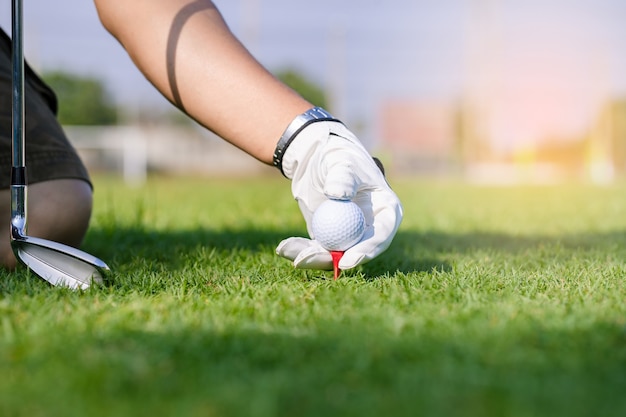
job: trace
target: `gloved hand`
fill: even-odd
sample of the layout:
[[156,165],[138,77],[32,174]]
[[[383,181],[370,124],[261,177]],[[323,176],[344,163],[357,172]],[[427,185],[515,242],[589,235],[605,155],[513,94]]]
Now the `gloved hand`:
[[332,259],[330,253],[317,242],[311,228],[311,218],[317,207],[328,198],[339,199],[351,199],[362,209],[366,224],[364,235],[361,241],[345,252],[339,263],[339,268],[343,270],[353,268],[376,257],[388,248],[401,222],[403,214],[401,203],[389,186],[382,171],[357,138],[339,121],[317,121],[301,130],[285,151],[282,162],[282,170],[286,177],[292,180],[292,191],[306,222],[310,239],[299,237],[293,237],[283,240],[276,249],[277,254],[293,261],[296,268],[332,270]]

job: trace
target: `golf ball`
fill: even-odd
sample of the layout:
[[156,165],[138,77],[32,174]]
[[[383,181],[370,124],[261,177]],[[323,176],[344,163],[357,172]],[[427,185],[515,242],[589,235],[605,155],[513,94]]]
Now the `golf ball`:
[[327,200],[321,204],[313,214],[311,227],[314,238],[326,249],[330,251],[345,251],[360,241],[364,233],[365,225],[365,221],[363,213],[359,206],[353,202],[348,200]]

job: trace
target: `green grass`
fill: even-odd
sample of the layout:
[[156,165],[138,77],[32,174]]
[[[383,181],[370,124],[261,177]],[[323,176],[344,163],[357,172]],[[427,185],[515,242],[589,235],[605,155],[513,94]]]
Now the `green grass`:
[[445,182],[396,179],[393,183],[405,206],[405,219],[391,248],[379,258],[333,281],[330,272],[294,270],[289,262],[274,255],[275,245],[285,237],[304,234],[304,224],[285,179],[154,179],[140,189],[128,188],[117,180],[97,177],[95,217],[83,249],[106,260],[114,270],[109,285],[78,292],[52,287],[22,269],[14,273],[0,272],[0,416],[421,416],[626,416],[626,186],[481,187]]

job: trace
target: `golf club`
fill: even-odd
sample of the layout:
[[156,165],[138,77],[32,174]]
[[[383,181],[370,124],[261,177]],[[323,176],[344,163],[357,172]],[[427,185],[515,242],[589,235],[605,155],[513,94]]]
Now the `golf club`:
[[72,247],[56,242],[34,237],[27,236],[27,184],[25,160],[24,117],[24,67],[23,44],[23,15],[22,0],[12,0],[12,157],[11,186],[11,245],[16,258],[41,278],[56,286],[64,286],[73,289],[86,289],[93,283],[101,283],[109,268],[103,261],[89,254]]

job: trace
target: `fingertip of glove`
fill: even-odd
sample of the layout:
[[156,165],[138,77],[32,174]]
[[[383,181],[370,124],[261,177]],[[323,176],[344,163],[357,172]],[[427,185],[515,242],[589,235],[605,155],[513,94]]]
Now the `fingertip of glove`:
[[284,239],[278,244],[275,250],[277,252],[275,253],[280,255],[281,252],[287,242],[288,239]]
[[363,263],[365,256],[364,254],[353,254],[346,252],[339,262],[339,268],[343,270],[351,269]]
[[294,267],[301,269],[309,269],[332,270],[332,259],[331,254],[324,250],[321,251],[314,248],[310,248],[303,251],[294,259]]
[[305,249],[310,246],[311,242],[310,240],[305,238],[299,237],[290,237],[281,241],[276,248],[276,254],[283,257],[293,260],[297,255]]

